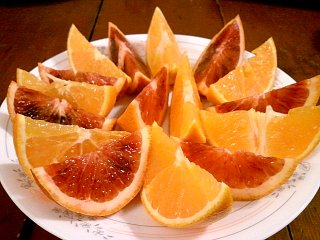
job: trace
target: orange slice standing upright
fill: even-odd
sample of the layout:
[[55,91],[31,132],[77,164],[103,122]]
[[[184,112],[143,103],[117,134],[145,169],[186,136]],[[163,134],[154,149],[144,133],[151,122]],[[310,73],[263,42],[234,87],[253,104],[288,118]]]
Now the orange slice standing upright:
[[206,96],[208,89],[211,84],[216,82],[238,66],[242,64],[243,57],[245,48],[245,42],[243,29],[241,20],[238,14],[237,16],[226,24],[212,39],[208,45],[203,51],[194,66],[194,75],[199,91],[202,95]]
[[185,54],[181,59],[178,70],[173,90],[171,103],[170,118],[170,135],[185,140],[196,142],[205,142],[206,140],[201,124],[199,114],[199,110],[202,106],[196,84],[193,75],[192,69],[189,62],[187,55]]
[[131,78],[119,69],[108,57],[104,55],[84,37],[76,27],[72,25],[69,31],[67,43],[67,50],[70,64],[74,72],[90,72],[97,73],[103,76],[109,77],[122,78],[126,79],[128,85],[132,84],[131,83]]
[[261,94],[270,90],[274,83],[277,64],[276,48],[273,39],[269,38],[267,41],[253,51],[255,55],[247,60],[244,64],[236,68],[220,79],[215,83],[211,84],[207,92],[207,99],[215,105],[230,101],[236,100],[247,97]]
[[152,75],[156,74],[163,66],[167,66],[169,70],[169,83],[173,85],[177,69],[177,65],[180,61],[181,53],[177,42],[174,34],[160,9],[157,7],[154,12],[152,18],[148,31],[148,34],[146,46],[147,62],[151,70]]
[[130,42],[126,38],[125,36],[115,24],[109,22],[108,30],[109,44],[109,51],[111,55],[111,60],[123,71],[129,76],[131,77],[132,81],[127,90],[125,91],[130,94],[139,93],[150,81],[151,73],[149,68],[144,62],[138,54]]
[[168,71],[166,67],[163,67],[152,79],[150,83],[143,89],[131,103],[129,103],[125,111],[121,114],[117,120],[117,125],[123,130],[131,132],[135,131],[147,125],[152,125],[153,122],[157,122],[160,126],[162,124],[168,107],[169,84],[168,79]]

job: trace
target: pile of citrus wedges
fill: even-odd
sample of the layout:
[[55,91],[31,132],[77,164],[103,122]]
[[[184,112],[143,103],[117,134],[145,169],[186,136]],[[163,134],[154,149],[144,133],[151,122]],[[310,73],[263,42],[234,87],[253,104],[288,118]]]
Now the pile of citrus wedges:
[[[188,56],[180,50],[174,35],[160,9],[156,8],[149,27],[146,45],[146,60],[141,58],[134,47],[116,25],[109,23],[109,56],[104,55],[93,45],[72,25],[68,36],[67,49],[71,69],[53,69],[38,63],[39,78],[21,69],[17,69],[17,81],[10,84],[7,97],[8,109],[13,124],[14,144],[19,161],[26,174],[35,181],[50,198],[71,211],[94,216],[105,216],[115,213],[126,205],[139,193],[144,207],[156,221],[167,226],[184,228],[209,216],[230,210],[233,201],[258,199],[270,193],[288,180],[300,162],[318,146],[320,139],[320,107],[316,106],[320,96],[320,75],[279,89],[273,89],[277,65],[276,49],[272,37],[255,49],[251,58],[244,59],[244,35],[240,17],[235,17],[214,36],[195,64],[191,66]],[[110,111],[127,96],[131,96],[131,100],[117,118],[107,118]],[[162,129],[166,116],[169,120],[169,130]],[[204,109],[203,102],[210,102],[211,106]]]

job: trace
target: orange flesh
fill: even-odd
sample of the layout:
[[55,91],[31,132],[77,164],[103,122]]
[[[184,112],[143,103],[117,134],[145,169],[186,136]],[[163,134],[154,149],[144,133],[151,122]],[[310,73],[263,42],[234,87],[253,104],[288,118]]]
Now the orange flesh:
[[125,137],[118,141],[111,142],[101,147],[98,151],[79,156],[72,157],[61,163],[54,164],[44,167],[46,171],[51,177],[60,190],[70,197],[74,197],[81,200],[90,199],[97,202],[103,202],[108,201],[116,197],[120,191],[130,185],[139,167],[140,162],[139,162],[141,151],[141,137],[140,133],[135,133]]
[[253,153],[241,151],[231,152],[223,148],[217,148],[205,144],[186,142],[182,142],[181,145],[184,153],[189,160],[195,163],[209,172],[219,181],[226,183],[229,187],[238,189],[245,188],[254,188],[265,182],[270,177],[281,171],[284,165],[284,160],[282,159],[271,157],[265,157],[253,154]]

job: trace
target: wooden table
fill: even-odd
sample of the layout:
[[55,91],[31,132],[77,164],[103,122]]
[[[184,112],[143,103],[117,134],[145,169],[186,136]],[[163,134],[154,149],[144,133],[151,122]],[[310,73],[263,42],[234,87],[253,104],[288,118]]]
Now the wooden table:
[[[146,33],[155,7],[159,6],[162,10],[174,33],[199,36],[210,38],[221,29],[223,25],[239,13],[244,26],[246,41],[246,49],[250,51],[272,36],[276,44],[278,55],[278,66],[286,72],[297,81],[320,74],[320,18],[319,5],[316,1],[283,1],[267,4],[262,1],[220,0],[169,1],[141,0],[130,1],[122,0],[86,0],[10,1],[0,1],[0,102],[6,98],[6,91],[10,81],[15,80],[15,72],[18,67],[29,71],[36,66],[37,62],[41,62],[66,49],[66,40],[70,25],[74,23],[90,41],[107,37],[107,21],[113,21],[125,34]],[[58,239],[39,227],[26,217],[13,203],[1,186],[0,188],[0,233],[1,239],[35,239]],[[320,239],[320,193],[319,191],[310,204],[293,222],[268,239]]]

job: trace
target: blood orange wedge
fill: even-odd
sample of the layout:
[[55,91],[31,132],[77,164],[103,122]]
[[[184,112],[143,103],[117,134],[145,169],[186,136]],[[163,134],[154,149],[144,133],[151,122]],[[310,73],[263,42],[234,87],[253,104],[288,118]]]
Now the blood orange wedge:
[[148,185],[155,176],[163,169],[169,166],[175,161],[176,157],[176,153],[179,146],[179,142],[172,138],[170,138],[156,122],[153,122],[151,130],[151,143],[150,150],[148,158],[148,165],[144,185]]
[[151,125],[154,121],[161,125],[164,119],[168,104],[169,85],[168,80],[168,71],[166,67],[163,67],[159,72],[152,80],[137,96],[127,107],[125,111],[121,114],[117,121],[118,126],[122,129],[130,132],[135,131],[147,125]]
[[241,20],[239,16],[237,16],[227,23],[221,30],[221,31],[214,36],[208,45],[204,50],[197,61],[194,66],[194,75],[199,91],[202,95],[206,96],[209,86],[213,83],[217,82],[221,78],[241,64],[242,62],[245,46],[244,34]]
[[177,69],[177,65],[180,61],[181,53],[174,34],[160,9],[157,7],[154,12],[152,18],[148,31],[148,34],[146,46],[147,62],[151,70],[152,75],[156,74],[163,66],[167,66],[169,70],[169,74],[170,84],[173,84],[175,77]]
[[183,155],[181,148],[179,149],[174,163],[165,168],[156,175],[149,184],[144,186],[141,193],[141,197],[143,204],[146,209],[155,220],[164,225],[172,227],[185,227],[198,222],[213,214],[217,214],[227,209],[231,206],[232,202],[231,192],[228,186],[223,183],[217,181],[210,173],[191,162]]
[[117,93],[113,86],[98,86],[90,84],[83,82],[76,82],[63,80],[59,79],[55,79],[50,83],[46,83],[42,81],[30,73],[20,69],[17,69],[17,80],[18,84],[34,90],[39,91],[47,95],[52,97],[56,97],[66,99],[69,103],[78,108],[84,109],[85,111],[103,116],[105,116],[110,112],[116,101]]
[[258,95],[267,91],[271,90],[275,79],[275,73],[277,65],[276,47],[275,46],[272,38],[269,38],[267,41],[253,51],[255,55],[247,60],[244,64],[236,68],[220,79],[215,83],[211,84],[208,90],[207,95],[208,100],[214,104],[218,104],[243,98],[250,96]]
[[100,86],[114,86],[118,94],[123,91],[124,91],[124,86],[126,82],[125,78],[119,77],[119,78],[103,76],[97,73],[91,72],[79,72],[73,73],[75,72],[71,69],[66,69],[60,70],[47,67],[40,63],[38,63],[38,67],[39,73],[41,80],[42,80],[47,83],[51,83],[53,80],[51,79],[55,79],[68,80],[78,82],[84,82]]
[[128,135],[126,132],[114,131],[107,131],[100,129],[87,129],[81,128],[75,125],[64,125],[46,122],[42,120],[36,120],[17,114],[13,122],[13,137],[15,150],[20,164],[27,175],[31,176],[30,169],[36,167],[63,161],[68,157],[75,156],[90,152],[95,151],[101,146],[120,137]]
[[206,141],[204,133],[202,129],[201,123],[198,112],[202,105],[200,99],[196,84],[193,75],[192,69],[189,62],[187,55],[184,54],[179,65],[179,66],[174,86],[172,96],[170,115],[170,135],[184,140],[188,140],[196,142],[204,142]]
[[119,69],[108,57],[104,55],[84,37],[76,27],[72,25],[69,31],[67,43],[67,50],[70,64],[74,72],[92,72],[97,73],[103,76],[109,77],[122,78],[126,79],[128,86],[131,82],[131,78]]
[[316,105],[319,99],[320,93],[320,75],[319,75],[312,78],[301,81],[297,83],[293,84],[277,89],[272,90],[266,93],[237,100],[223,103],[209,108],[206,110],[222,113],[238,110],[249,110],[253,108],[257,111],[265,112],[267,106],[271,106],[274,111],[282,113],[287,113],[290,109],[303,106],[312,106]]
[[65,125],[77,125],[81,127],[90,129],[93,128],[100,128],[111,131],[115,123],[116,119],[107,119],[104,117],[91,113],[89,113],[81,109],[75,108],[64,99],[54,98],[41,93],[41,92],[26,88],[27,87],[20,86],[15,82],[11,82],[8,89],[7,100],[8,110],[12,121],[17,113],[39,120],[44,120],[48,122],[57,123]]
[[186,157],[192,162],[193,162],[209,172],[219,181],[223,182],[231,188],[232,194],[234,200],[254,200],[265,196],[273,191],[286,182],[293,173],[296,168],[298,161],[291,159],[281,159],[273,157],[265,157],[248,152],[242,151],[238,151],[232,152],[224,148],[214,147],[206,144],[187,142],[181,142],[181,146]]
[[296,108],[289,110],[288,114],[283,114],[274,112],[271,107],[268,107],[266,113],[257,112],[252,109],[248,111],[240,110],[227,113],[218,113],[201,110],[200,114],[204,129],[208,141],[211,145],[226,148],[233,152],[238,151],[246,151],[265,156],[269,156],[281,158],[290,158],[300,160],[304,159],[319,143],[320,139],[320,106],[307,106]]
[[119,30],[117,26],[110,22],[109,23],[108,31],[109,43],[109,49],[111,56],[111,60],[123,71],[129,76],[131,77],[132,81],[127,91],[129,93],[137,93],[141,91],[150,81],[151,72],[148,66],[144,62],[138,54],[134,48],[126,38],[124,34]]
[[61,205],[70,210],[82,214],[94,216],[104,216],[112,214],[120,210],[132,200],[138,193],[143,184],[143,180],[147,164],[147,159],[149,148],[150,136],[147,128],[146,128],[106,144],[94,152],[68,158],[64,161],[60,163],[56,163],[32,169],[32,172],[37,182],[45,192],[54,200]]

